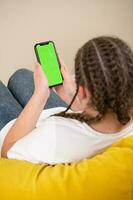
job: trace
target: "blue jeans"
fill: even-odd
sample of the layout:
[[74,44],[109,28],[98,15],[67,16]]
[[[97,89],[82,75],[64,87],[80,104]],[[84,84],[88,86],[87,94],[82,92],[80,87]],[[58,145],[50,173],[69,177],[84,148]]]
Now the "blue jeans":
[[[10,121],[13,119],[17,118],[29,100],[32,95],[34,91],[34,87],[33,72],[27,69],[23,68],[22,68],[13,73],[13,75],[9,78],[8,82],[7,87],[0,81],[0,130]],[[44,109],[48,109],[54,107],[66,107],[68,106],[55,92],[50,90],[50,97],[49,97],[47,102],[44,107]]]

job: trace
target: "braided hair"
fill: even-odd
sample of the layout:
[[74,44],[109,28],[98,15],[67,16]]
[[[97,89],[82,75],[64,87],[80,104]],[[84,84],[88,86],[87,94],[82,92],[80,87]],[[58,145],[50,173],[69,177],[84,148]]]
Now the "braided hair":
[[[133,53],[129,46],[125,42],[118,38],[113,37],[101,36],[103,37],[98,37],[90,40],[81,47],[78,51],[75,58],[75,78],[77,89],[76,87],[76,92],[72,99],[71,103],[70,103],[65,111],[57,113],[51,116],[58,116],[75,119],[88,124],[94,123],[99,121],[103,118],[106,113],[108,109],[111,109],[116,115],[120,123],[125,124],[130,120],[132,107],[133,107]],[[91,95],[91,104],[95,110],[98,111],[98,115],[94,117],[91,116],[84,111],[81,113],[66,113],[70,108],[76,97],[78,93],[79,87],[81,85],[86,87],[90,91]],[[90,104],[90,102],[88,102],[88,107]]]

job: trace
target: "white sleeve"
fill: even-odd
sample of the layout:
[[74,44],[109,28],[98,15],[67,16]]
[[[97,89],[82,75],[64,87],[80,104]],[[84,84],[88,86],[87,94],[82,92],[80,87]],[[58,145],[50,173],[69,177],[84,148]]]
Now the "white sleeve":
[[54,164],[54,156],[56,148],[55,128],[54,120],[50,117],[44,121],[43,125],[40,126],[36,128],[31,132],[30,133],[19,140],[11,147],[7,153],[7,157],[10,158],[29,161],[35,163],[45,163]]

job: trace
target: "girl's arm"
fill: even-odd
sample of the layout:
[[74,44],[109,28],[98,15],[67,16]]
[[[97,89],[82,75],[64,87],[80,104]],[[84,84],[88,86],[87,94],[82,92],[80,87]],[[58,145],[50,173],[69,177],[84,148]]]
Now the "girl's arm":
[[45,105],[50,94],[50,92],[48,86],[47,80],[39,64],[38,63],[35,71],[34,74],[35,89],[33,94],[29,101],[9,131],[6,136],[2,147],[1,154],[2,157],[7,157],[7,153],[8,151],[16,141],[23,137],[33,130],[35,127],[41,112],[43,110],[44,106]]

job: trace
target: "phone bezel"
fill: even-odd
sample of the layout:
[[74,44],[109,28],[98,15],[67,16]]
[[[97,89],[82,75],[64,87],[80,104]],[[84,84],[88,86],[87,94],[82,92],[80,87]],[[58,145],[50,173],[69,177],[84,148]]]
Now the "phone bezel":
[[41,65],[40,61],[37,49],[37,47],[36,49],[37,45],[45,45],[49,43],[50,42],[52,42],[53,44],[57,59],[59,65],[60,71],[62,78],[63,81],[61,81],[63,82],[58,84],[54,85],[48,87],[51,88],[55,86],[62,85],[64,80],[61,70],[61,66],[58,55],[56,49],[54,42],[50,40],[48,41],[37,43],[34,45],[34,49],[37,60]]

